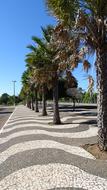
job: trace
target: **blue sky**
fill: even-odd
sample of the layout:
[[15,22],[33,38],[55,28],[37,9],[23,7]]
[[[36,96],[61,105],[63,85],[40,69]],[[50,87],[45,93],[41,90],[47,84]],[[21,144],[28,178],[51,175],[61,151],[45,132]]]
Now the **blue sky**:
[[[28,51],[26,47],[27,45],[31,43],[31,36],[35,35],[40,37],[41,35],[41,26],[45,26],[49,24],[55,24],[55,19],[47,14],[46,8],[44,4],[44,0],[1,0],[0,3],[0,57],[0,94],[5,93],[5,92],[11,95],[13,94],[13,86],[12,81],[16,79],[16,94],[18,95],[20,91],[21,87],[21,76],[23,72],[25,69],[25,55],[26,55]],[[79,86],[80,86],[84,89],[88,88],[87,87],[87,81],[83,80],[86,75],[82,70],[80,66],[74,73],[77,78],[79,82]]]

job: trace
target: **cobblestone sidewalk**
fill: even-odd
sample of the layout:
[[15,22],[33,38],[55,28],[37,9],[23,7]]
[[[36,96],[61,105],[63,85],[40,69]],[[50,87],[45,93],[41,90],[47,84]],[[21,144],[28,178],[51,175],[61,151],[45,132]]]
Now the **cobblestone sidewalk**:
[[51,108],[48,108],[48,116],[44,117],[39,114],[41,113],[36,113],[30,110],[24,106],[18,106],[15,110],[11,117],[8,121],[0,135],[0,190],[55,190],[107,190],[107,161],[96,160],[94,156],[89,153],[82,148],[81,145],[91,143],[95,143],[97,139],[97,135],[96,116],[91,110],[81,110],[81,112],[65,112],[62,108],[61,113],[61,119],[63,123],[62,125],[52,125],[52,115]]

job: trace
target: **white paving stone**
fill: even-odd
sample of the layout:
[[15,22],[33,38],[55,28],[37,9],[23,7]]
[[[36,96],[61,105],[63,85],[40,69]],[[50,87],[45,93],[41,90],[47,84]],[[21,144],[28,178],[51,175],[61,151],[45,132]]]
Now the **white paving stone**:
[[77,167],[76,166],[63,164],[55,163],[56,164],[41,165],[37,165],[26,168],[24,168],[6,177],[1,181],[0,182],[0,189],[3,190],[45,190],[55,188],[71,188],[69,187],[76,188],[81,188],[87,190],[107,190],[107,179],[104,179],[100,177],[90,174]]
[[87,119],[81,119],[73,120],[72,123],[79,123],[79,124],[89,121],[88,117]]
[[48,123],[53,121],[51,120],[36,120],[38,119],[32,120],[33,119],[25,120],[24,119],[20,121],[14,121],[10,123],[7,124],[7,126],[18,124],[22,124],[28,122],[32,122],[39,123],[37,122],[44,123],[48,124]]
[[[79,122],[77,123],[81,122],[79,123],[84,122],[85,122],[89,120],[90,118],[93,119],[91,118],[96,119],[96,117],[86,116],[88,117],[84,116],[74,116],[76,117],[73,116],[65,116],[60,120],[64,122],[69,119],[73,119],[72,122],[72,123],[77,122],[75,123]],[[76,119],[77,118],[75,117],[79,118],[81,119]],[[83,119],[84,118],[86,119]]]
[[51,120],[52,118],[52,116],[48,116],[44,118],[45,117],[34,115],[36,116],[32,116],[28,115],[28,116],[19,117],[10,119],[10,122],[12,122],[20,120],[22,120],[26,119],[24,120],[29,119],[35,119],[39,121],[42,120],[49,120],[47,119]]
[[56,125],[49,125],[37,123],[33,124],[34,123],[30,124],[31,123],[27,124],[20,124],[13,126],[15,127],[11,126],[8,128],[4,128],[4,129],[3,133],[11,131],[14,129],[22,128],[27,127],[35,127],[36,130],[36,127],[41,127],[45,129],[45,128],[54,129],[69,129],[76,128],[80,125],[78,124],[70,124]]
[[79,132],[71,133],[56,132],[41,130],[34,129],[36,130],[29,130],[16,132],[7,136],[3,138],[0,138],[0,144],[7,142],[11,139],[18,137],[30,135],[47,135],[53,137],[69,138],[87,138],[97,136],[98,130],[99,129],[95,127],[91,127],[91,125],[88,130]]
[[[44,116],[35,115],[31,116],[33,115],[27,115],[29,116],[17,117],[13,118],[13,116],[10,120],[10,122],[14,122],[18,120],[18,119],[20,120],[29,119],[33,119],[41,121],[39,120],[45,120],[43,119],[47,120],[51,120],[54,118],[52,116],[48,116],[44,117]],[[75,121],[76,117],[72,116],[63,116],[63,118],[61,118],[61,121],[64,122],[69,119],[74,119]],[[88,119],[93,119],[91,118],[96,119],[96,116],[84,116],[86,122]],[[77,116],[78,118],[83,119],[83,116]],[[76,121],[78,121],[77,119]]]
[[14,145],[9,148],[5,151],[1,153],[0,154],[0,164],[10,157],[11,156],[17,153],[22,152],[28,150],[30,150],[42,148],[44,149],[49,148],[55,149],[62,150],[68,153],[83,157],[91,159],[95,159],[95,157],[86,151],[81,147],[72,146],[63,144],[55,141],[45,140],[37,140],[35,141],[30,141],[17,144]]

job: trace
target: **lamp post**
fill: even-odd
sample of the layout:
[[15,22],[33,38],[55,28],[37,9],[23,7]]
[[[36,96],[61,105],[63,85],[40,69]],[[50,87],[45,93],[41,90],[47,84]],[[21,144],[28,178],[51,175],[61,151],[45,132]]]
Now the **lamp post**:
[[14,108],[15,106],[15,85],[16,81],[12,81],[13,83],[13,88],[14,100]]

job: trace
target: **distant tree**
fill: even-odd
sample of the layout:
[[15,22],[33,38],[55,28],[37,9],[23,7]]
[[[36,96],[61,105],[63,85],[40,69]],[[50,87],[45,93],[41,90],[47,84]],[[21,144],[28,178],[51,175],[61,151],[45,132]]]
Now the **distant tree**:
[[97,103],[97,93],[95,93],[94,92],[93,97],[92,99],[93,103]]
[[7,105],[9,100],[9,95],[6,93],[5,93],[1,95],[0,100],[0,104]]
[[80,90],[77,88],[68,88],[66,92],[69,97],[71,97],[71,98],[73,102],[73,110],[75,110],[75,103],[78,102],[79,99],[81,99],[82,94]]
[[89,92],[85,92],[84,95],[83,102],[86,103],[91,103],[91,97]]
[[86,103],[97,103],[97,93],[93,93],[90,97],[90,92],[85,92],[83,98],[83,102]]
[[[7,104],[8,105],[14,105],[14,96],[9,96],[9,98]],[[20,103],[22,100],[20,96],[15,96],[15,101],[16,105]]]
[[[9,105],[14,105],[14,96],[9,96],[9,99],[7,103]],[[16,95],[15,97],[15,101],[16,101]],[[15,103],[16,103],[17,102],[15,102]]]
[[[14,103],[14,96],[11,96],[6,93],[3,93],[0,98],[0,104],[5,105],[13,105]],[[20,96],[15,96],[16,104],[20,103],[21,101],[21,100]]]
[[[66,92],[67,90],[67,89],[71,87],[72,88],[77,88],[78,84],[77,81],[73,75],[72,74],[72,78],[70,78],[71,80],[68,79],[68,77],[63,77],[65,78],[61,77],[63,78],[60,77],[58,80],[58,99],[65,98],[69,97],[68,96]],[[52,89],[49,90],[48,88],[47,93],[47,100],[50,99],[52,100],[53,98]]]
[[[66,98],[67,94],[66,93],[67,87],[66,86],[67,80],[64,78],[60,78],[58,81],[58,99],[65,98]],[[47,100],[53,100],[53,89],[51,88],[52,89],[47,89],[47,95],[46,96]]]

